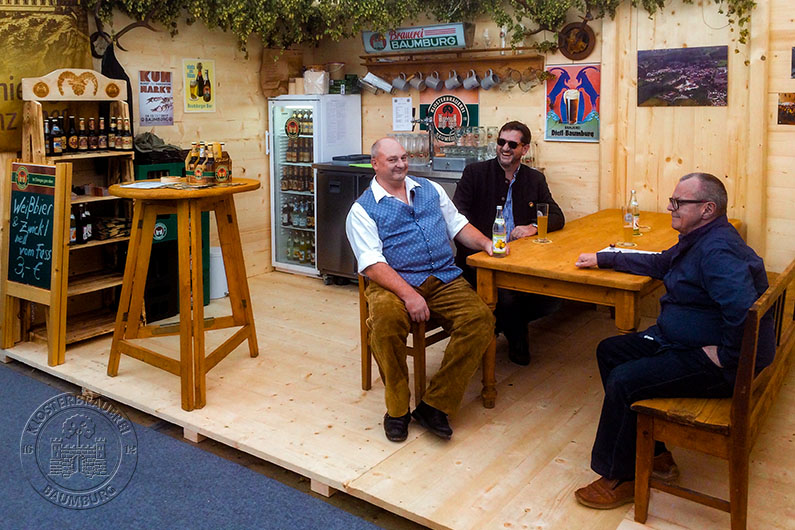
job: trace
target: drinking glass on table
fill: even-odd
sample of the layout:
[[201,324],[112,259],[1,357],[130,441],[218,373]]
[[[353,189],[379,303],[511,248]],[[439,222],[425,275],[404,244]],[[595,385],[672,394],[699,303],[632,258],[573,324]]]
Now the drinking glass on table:
[[622,230],[620,238],[616,245],[620,247],[633,247],[638,246],[632,240],[634,231],[632,210],[625,206],[621,206],[621,222]]
[[551,240],[547,238],[548,226],[548,216],[549,204],[545,203],[537,203],[537,230],[538,228],[537,238],[533,240],[536,243],[546,244],[547,243],[551,243]]

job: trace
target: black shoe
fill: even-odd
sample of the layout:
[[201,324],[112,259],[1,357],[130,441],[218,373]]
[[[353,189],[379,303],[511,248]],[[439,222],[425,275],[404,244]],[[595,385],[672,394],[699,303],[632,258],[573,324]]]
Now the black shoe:
[[529,365],[530,361],[530,354],[527,339],[521,340],[509,340],[509,359],[515,364],[523,366]]
[[447,418],[447,414],[421,401],[417,407],[412,413],[412,416],[424,427],[434,434],[445,439],[450,439],[453,433]]
[[411,420],[411,415],[407,412],[404,416],[398,417],[392,417],[387,414],[385,414],[383,423],[385,434],[388,440],[395,442],[401,442],[407,440],[408,430],[408,426]]

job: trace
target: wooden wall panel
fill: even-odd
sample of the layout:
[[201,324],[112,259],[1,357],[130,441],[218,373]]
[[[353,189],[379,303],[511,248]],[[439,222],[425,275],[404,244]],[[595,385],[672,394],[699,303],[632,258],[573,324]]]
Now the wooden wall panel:
[[[201,24],[188,25],[180,24],[178,34],[173,40],[165,30],[155,33],[142,28],[136,29],[123,36],[122,43],[129,53],[116,49],[117,57],[131,79],[136,103],[133,116],[137,123],[139,115],[137,105],[138,90],[137,77],[139,70],[162,70],[172,72],[175,103],[174,125],[145,128],[137,127],[136,132],[152,131],[169,143],[187,148],[193,140],[224,141],[232,159],[234,175],[259,180],[262,186],[259,190],[238,196],[236,200],[247,273],[252,276],[270,270],[269,174],[267,158],[265,154],[265,132],[267,125],[267,105],[261,91],[259,75],[262,46],[253,38],[248,46],[249,57],[239,50],[233,35],[219,31],[209,31]],[[203,58],[215,60],[215,79],[211,79],[217,100],[215,113],[184,113],[182,100],[183,88],[181,75],[182,59]],[[118,13],[114,21],[114,27],[121,28],[130,21]],[[213,222],[211,241],[217,241]]]

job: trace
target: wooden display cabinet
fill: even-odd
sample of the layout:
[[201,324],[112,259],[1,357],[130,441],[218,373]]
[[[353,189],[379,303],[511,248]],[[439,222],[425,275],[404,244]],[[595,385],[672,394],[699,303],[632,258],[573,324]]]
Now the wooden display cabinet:
[[[65,191],[67,199],[71,194],[71,208],[66,208],[66,228],[70,223],[70,212],[79,204],[89,209],[96,237],[96,219],[102,217],[131,218],[131,204],[129,200],[109,195],[73,195],[72,190],[87,186],[107,189],[110,185],[133,180],[134,151],[96,150],[47,156],[44,141],[44,124],[42,102],[64,102],[70,107],[70,114],[98,116],[100,102],[110,102],[110,116],[130,118],[125,82],[107,78],[92,70],[61,69],[39,78],[26,78],[22,80],[24,102],[23,119],[22,157],[24,162],[49,165],[68,164],[72,166],[71,188]],[[129,235],[92,240],[80,244],[70,243],[67,229],[64,247],[62,268],[67,278],[65,345],[113,331],[116,303],[116,288],[122,285],[124,260]],[[47,324],[42,319],[28,316],[29,325],[22,327],[22,337],[47,342]]]

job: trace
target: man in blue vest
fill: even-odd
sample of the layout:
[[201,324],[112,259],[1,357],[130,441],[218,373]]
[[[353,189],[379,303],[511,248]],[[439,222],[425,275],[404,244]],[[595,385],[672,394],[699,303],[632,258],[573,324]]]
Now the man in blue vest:
[[[455,265],[451,245],[452,239],[474,249],[492,253],[492,242],[460,215],[440,185],[422,178],[407,177],[408,165],[406,150],[393,138],[382,138],[373,144],[371,154],[375,177],[368,188],[351,208],[346,221],[346,233],[357,260],[359,272],[370,279],[366,292],[369,308],[370,344],[384,382],[387,411],[384,417],[384,431],[390,441],[405,441],[412,416],[424,427],[438,436],[449,440],[452,434],[447,417],[458,408],[470,378],[477,369],[485,349],[494,336],[494,317],[489,309],[461,276],[462,270]],[[450,337],[440,368],[430,381],[424,397],[412,414],[408,414],[410,396],[405,348],[411,322],[427,321],[431,317],[442,322]]]

